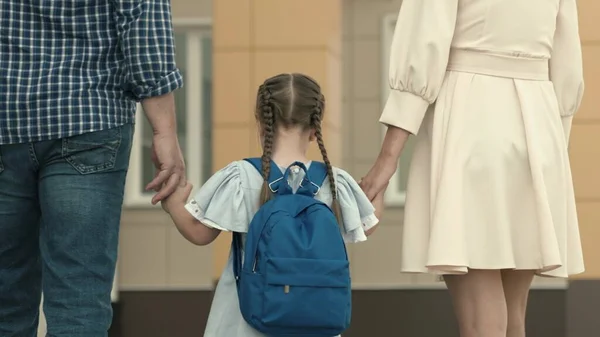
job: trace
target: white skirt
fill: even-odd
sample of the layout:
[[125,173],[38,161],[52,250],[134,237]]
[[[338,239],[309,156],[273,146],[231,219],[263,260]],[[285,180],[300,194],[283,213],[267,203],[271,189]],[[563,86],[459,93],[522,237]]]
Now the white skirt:
[[504,269],[535,270],[539,276],[566,277],[584,270],[572,180],[565,136],[552,83],[548,81],[520,79],[457,71],[448,71],[436,104],[431,106],[418,133],[408,180],[402,252],[402,271],[441,274],[465,274],[470,269]]

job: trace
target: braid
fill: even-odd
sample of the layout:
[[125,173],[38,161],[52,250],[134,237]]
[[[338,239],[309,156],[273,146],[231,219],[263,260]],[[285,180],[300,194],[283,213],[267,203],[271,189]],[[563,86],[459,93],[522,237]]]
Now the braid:
[[260,90],[260,99],[258,105],[258,113],[262,114],[264,133],[262,161],[262,165],[263,185],[260,198],[260,204],[262,205],[272,198],[272,193],[268,184],[271,168],[271,164],[275,131],[275,119],[271,102],[271,94],[269,89],[264,84]]
[[318,94],[320,96],[316,99],[316,103],[313,109],[313,113],[311,117],[311,123],[315,131],[317,142],[319,148],[324,162],[326,166],[327,175],[330,185],[332,197],[332,209],[340,225],[342,223],[341,208],[338,198],[335,180],[332,167],[326,150],[322,133],[321,121],[323,113],[324,99],[322,94]]

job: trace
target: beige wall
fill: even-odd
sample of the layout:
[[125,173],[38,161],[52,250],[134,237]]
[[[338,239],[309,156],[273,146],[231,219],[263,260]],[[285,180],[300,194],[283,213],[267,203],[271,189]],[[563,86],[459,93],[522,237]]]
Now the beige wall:
[[[356,178],[360,178],[366,174],[377,157],[380,147],[382,128],[377,121],[382,110],[382,76],[387,75],[382,70],[382,61],[386,55],[382,55],[383,43],[383,19],[390,14],[397,14],[402,0],[353,0],[344,2],[343,13],[343,108],[344,114],[343,123],[344,135],[343,160],[344,168]],[[402,208],[387,208],[377,233],[366,242],[351,246],[353,286],[360,288],[389,288],[428,284],[434,284],[435,278],[429,275],[401,274],[399,270],[403,214]]]
[[[211,1],[173,0],[174,20],[191,20],[197,18],[214,18],[214,169],[219,168],[232,160],[259,153],[252,110],[256,88],[263,79],[278,72],[301,71],[309,73],[322,83],[329,103],[326,133],[328,146],[335,163],[342,166],[358,179],[367,172],[378,151],[380,130],[375,122],[381,110],[382,19],[387,15],[397,13],[402,0],[314,0],[298,2],[275,0],[227,0]],[[229,236],[223,235],[214,246],[203,248],[195,247],[183,240],[160,210],[126,209],[123,215],[119,283],[122,290],[165,289],[195,289],[209,287],[222,270],[229,247]],[[600,29],[596,14],[600,12],[600,4],[595,0],[579,0],[586,78],[586,93],[583,106],[575,121],[572,134],[571,154],[587,268],[584,278],[600,278],[600,249],[597,243],[600,238],[600,149],[596,144],[600,144],[600,97],[594,94],[600,90]],[[422,287],[434,284],[432,276],[399,274],[398,269],[402,223],[402,209],[388,209],[378,232],[367,243],[350,246],[349,251],[353,264],[353,283],[358,288]],[[306,18],[317,19],[309,25]]]

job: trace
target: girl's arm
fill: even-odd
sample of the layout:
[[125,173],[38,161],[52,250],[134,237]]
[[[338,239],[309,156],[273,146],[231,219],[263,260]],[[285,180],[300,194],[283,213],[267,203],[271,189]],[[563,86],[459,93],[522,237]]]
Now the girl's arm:
[[207,226],[193,217],[184,207],[184,203],[176,206],[169,213],[175,225],[180,233],[189,241],[197,245],[202,246],[210,244],[217,238],[221,231]]
[[197,245],[202,246],[210,244],[217,238],[221,231],[217,229],[208,226],[199,221],[190,214],[185,208],[185,204],[192,190],[193,186],[188,182],[185,187],[178,187],[176,191],[164,201],[162,203],[162,207],[169,215],[180,233],[189,241]]

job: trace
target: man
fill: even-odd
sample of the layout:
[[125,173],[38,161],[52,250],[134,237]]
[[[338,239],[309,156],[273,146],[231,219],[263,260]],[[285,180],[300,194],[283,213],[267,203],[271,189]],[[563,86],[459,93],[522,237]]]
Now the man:
[[48,326],[48,335],[54,337],[85,337],[106,336],[112,319],[110,296],[117,255],[118,236],[125,181],[131,147],[136,101],[140,101],[154,131],[153,153],[158,175],[146,187],[157,192],[152,201],[156,203],[171,194],[178,184],[185,184],[184,164],[176,133],[173,91],[184,83],[175,64],[170,5],[168,0],[144,1],[140,0],[3,0],[0,5],[0,324],[0,337],[27,337],[36,335],[40,297],[44,292],[44,310]]

